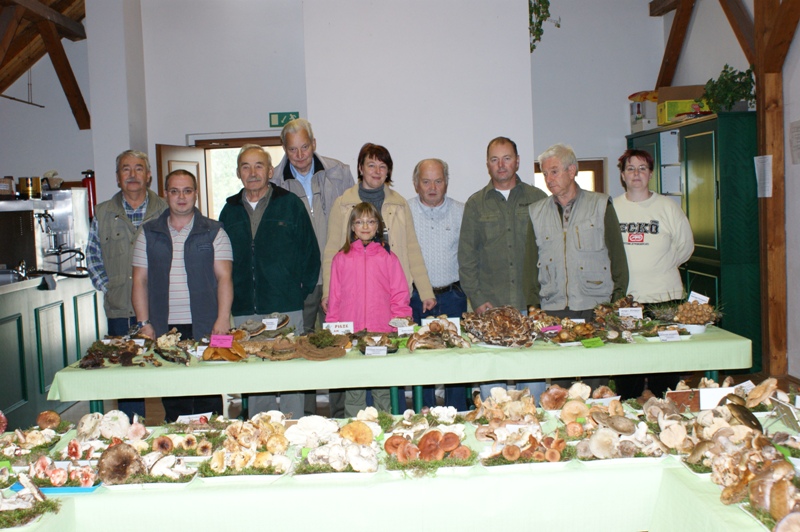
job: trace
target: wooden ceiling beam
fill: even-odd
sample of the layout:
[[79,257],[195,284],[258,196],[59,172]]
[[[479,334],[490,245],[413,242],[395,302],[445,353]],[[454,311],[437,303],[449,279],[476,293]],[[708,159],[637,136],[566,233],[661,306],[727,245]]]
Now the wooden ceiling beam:
[[45,20],[53,23],[57,28],[57,32],[62,36],[74,41],[82,40],[86,39],[86,34],[84,26],[59,12],[36,0],[7,0],[13,3],[23,7],[38,21]]
[[676,9],[677,9],[680,0],[652,0],[649,5],[650,16],[655,17],[664,15]]
[[55,25],[52,21],[40,20],[37,25],[45,46],[59,79],[79,128],[83,130],[90,129],[91,125],[89,112],[65,52]]
[[754,65],[756,61],[754,30],[754,24],[742,0],[720,0],[720,4],[742,49],[749,64]]
[[691,19],[695,0],[679,0],[679,2],[673,21],[662,61],[661,67],[655,87],[657,89],[663,86],[671,86]]
[[800,19],[800,2],[793,0],[786,0],[781,3],[776,12],[772,23],[768,41],[765,46],[764,61],[763,65],[764,73],[782,73],[784,62]]
[[2,64],[4,58],[12,43],[23,16],[24,10],[21,6],[5,6],[0,13],[0,64]]

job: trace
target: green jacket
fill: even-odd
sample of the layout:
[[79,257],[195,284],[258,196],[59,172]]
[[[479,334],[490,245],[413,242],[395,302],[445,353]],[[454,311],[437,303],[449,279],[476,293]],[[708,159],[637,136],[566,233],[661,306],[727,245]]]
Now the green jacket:
[[231,242],[233,254],[233,269],[232,276],[234,292],[232,315],[238,316],[302,310],[306,296],[312,292],[317,284],[320,268],[320,252],[311,221],[302,201],[298,197],[284,189],[271,184],[272,190],[270,199],[254,237],[251,232],[249,215],[242,198],[244,191],[228,198],[219,217]]
[[458,253],[459,270],[461,286],[471,303],[473,309],[489,301],[494,306],[511,305],[522,311],[527,308],[523,290],[523,270],[528,220],[528,205],[547,197],[542,190],[524,183],[517,176],[517,183],[506,200],[501,193],[495,190],[491,182],[485,187],[471,196],[466,203],[462,222]]

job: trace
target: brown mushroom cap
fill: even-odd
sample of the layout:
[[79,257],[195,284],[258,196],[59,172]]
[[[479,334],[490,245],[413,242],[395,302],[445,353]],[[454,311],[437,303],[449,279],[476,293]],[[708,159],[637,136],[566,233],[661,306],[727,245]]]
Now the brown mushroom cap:
[[513,445],[507,445],[503,448],[502,452],[502,456],[507,460],[513,462],[517,461],[520,458],[521,452],[520,448],[518,446],[511,444]]
[[763,432],[763,428],[760,422],[749,409],[740,405],[733,403],[729,403],[727,406],[733,417],[743,425],[747,426],[759,432]]
[[469,459],[472,453],[471,449],[465,445],[461,445],[455,449],[450,453],[450,457],[456,459],[461,460],[465,460]]
[[569,423],[575,421],[579,418],[584,418],[588,415],[589,407],[583,402],[579,400],[572,400],[566,402],[563,406],[560,414],[561,420],[565,423]]
[[563,408],[568,396],[568,390],[556,384],[557,385],[552,385],[544,392],[540,396],[540,405],[546,410],[557,410]]
[[763,402],[768,401],[770,397],[777,389],[777,380],[774,378],[768,378],[750,391],[747,396],[746,403],[746,408],[752,408]]
[[626,435],[630,435],[634,433],[636,429],[636,423],[632,420],[626,417],[617,415],[609,416],[605,424],[609,427],[621,434]]
[[341,437],[348,440],[361,445],[369,445],[373,439],[373,433],[369,426],[361,421],[353,421],[344,426],[340,431]]
[[124,482],[133,475],[146,473],[147,469],[140,455],[136,449],[126,443],[121,443],[108,448],[103,452],[98,462],[98,478],[103,482],[110,485],[119,484]]
[[390,437],[385,441],[384,446],[384,450],[390,455],[395,455],[399,447],[408,441],[402,436],[395,434]]
[[40,429],[56,429],[61,422],[61,418],[59,414],[52,410],[47,410],[40,413],[37,418],[37,424]]
[[446,452],[450,452],[460,446],[460,439],[458,435],[452,432],[447,432],[449,433],[444,434],[439,444],[440,447]]

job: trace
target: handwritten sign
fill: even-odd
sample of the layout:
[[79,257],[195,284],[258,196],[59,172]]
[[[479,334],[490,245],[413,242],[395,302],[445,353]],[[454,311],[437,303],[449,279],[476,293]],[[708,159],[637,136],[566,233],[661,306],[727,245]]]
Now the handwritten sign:
[[543,327],[541,330],[542,333],[551,332],[560,332],[562,328],[561,325],[552,325],[554,326]]
[[266,330],[270,331],[274,331],[278,329],[279,319],[277,318],[264,318],[263,320],[262,318],[262,323],[266,326]]
[[397,327],[397,332],[398,336],[409,336],[414,333],[415,326],[411,326]]
[[210,347],[228,348],[232,347],[233,339],[233,335],[213,335],[212,333],[210,341]]
[[323,325],[323,329],[328,329],[334,334],[350,334],[354,332],[353,326],[353,322],[324,322]]
[[387,346],[366,346],[364,356],[387,356]]
[[625,316],[632,317],[638,319],[643,319],[642,307],[626,307],[624,308],[620,308],[618,313],[621,317]]
[[709,301],[709,297],[692,291],[689,296],[687,301],[690,303],[696,300],[700,304],[707,304]]
[[675,330],[666,330],[664,331],[659,331],[658,334],[660,341],[663,342],[680,341],[681,339],[679,333]]

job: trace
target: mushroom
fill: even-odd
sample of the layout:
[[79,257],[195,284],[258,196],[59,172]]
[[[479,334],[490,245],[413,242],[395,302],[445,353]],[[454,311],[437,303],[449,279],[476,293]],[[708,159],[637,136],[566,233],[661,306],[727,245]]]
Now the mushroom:
[[216,450],[211,456],[209,463],[209,467],[216,473],[220,474],[225,471],[227,466],[226,461],[226,452],[223,450]]
[[733,417],[741,424],[749,427],[758,432],[764,432],[761,423],[749,409],[740,405],[731,403],[727,405]]
[[344,426],[341,430],[340,433],[342,437],[357,444],[370,444],[373,440],[373,432],[363,421],[354,421]]
[[754,388],[748,393],[745,406],[748,408],[752,408],[762,403],[766,403],[769,404],[769,399],[773,393],[777,390],[777,380],[774,378],[768,378]]
[[133,475],[146,473],[146,469],[143,461],[140,455],[134,448],[127,444],[123,443],[108,448],[103,452],[98,462],[98,477],[105,483],[111,485],[123,483]]
[[589,440],[589,444],[590,450],[593,456],[600,459],[605,459],[612,458],[617,452],[617,446],[619,442],[619,436],[614,430],[601,426]]
[[110,439],[115,438],[124,439],[127,435],[130,425],[130,421],[128,417],[124,412],[117,410],[113,410],[106,413],[100,422],[100,433],[103,438]]
[[592,394],[592,398],[597,399],[601,399],[613,397],[617,396],[617,394],[607,386],[603,385],[595,389]]
[[84,415],[80,420],[76,429],[78,442],[83,442],[97,439],[100,435],[100,424],[103,418],[102,414],[96,412]]
[[714,442],[710,440],[702,440],[696,444],[692,451],[685,460],[687,463],[696,464],[708,454],[713,453],[716,446]]
[[773,532],[791,532],[795,531],[800,530],[800,512],[794,512],[787,514],[784,518],[779,521],[773,530]]
[[579,459],[584,460],[593,459],[594,455],[591,450],[590,443],[590,439],[584,439],[579,442],[576,446],[576,455]]
[[672,449],[679,449],[683,444],[687,437],[687,432],[685,427],[679,423],[668,425],[660,434],[661,443]]
[[605,424],[617,432],[624,435],[630,435],[634,433],[636,429],[636,425],[634,421],[626,417],[617,415],[609,416]]
[[591,392],[591,387],[586,384],[579,381],[572,384],[568,391],[568,395],[569,399],[580,399],[585,402],[590,396]]
[[540,404],[543,409],[548,410],[558,410],[562,408],[567,400],[568,395],[568,391],[559,385],[555,384],[550,386],[547,390],[540,395]]
[[565,424],[576,421],[581,418],[586,418],[589,412],[589,407],[582,401],[577,399],[568,401],[564,404],[561,410],[560,417]]
[[57,428],[61,421],[60,415],[56,412],[52,410],[47,410],[40,413],[37,418],[37,424],[40,429],[53,429]]

